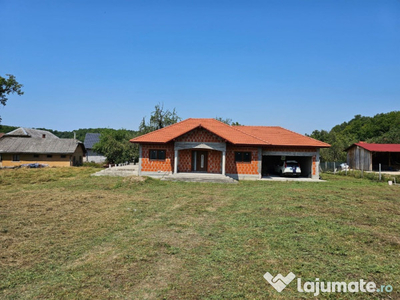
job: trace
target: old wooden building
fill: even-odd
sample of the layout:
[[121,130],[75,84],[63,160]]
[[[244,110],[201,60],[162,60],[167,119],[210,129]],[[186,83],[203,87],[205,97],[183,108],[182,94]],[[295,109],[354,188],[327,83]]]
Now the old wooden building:
[[74,139],[62,139],[47,131],[21,127],[0,137],[0,167],[11,167],[36,163],[51,166],[77,166],[83,164],[83,157],[86,151],[82,142]]
[[379,164],[381,164],[381,169],[391,171],[400,169],[400,144],[380,144],[366,143],[361,141],[352,145],[345,150],[347,153],[347,163],[351,169],[368,171],[379,170]]

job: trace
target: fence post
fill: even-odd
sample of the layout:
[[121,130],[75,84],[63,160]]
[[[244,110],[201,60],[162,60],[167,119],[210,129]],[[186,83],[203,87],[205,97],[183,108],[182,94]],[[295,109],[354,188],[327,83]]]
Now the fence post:
[[333,162],[333,169],[335,175],[336,173],[336,169],[335,162]]
[[381,163],[379,163],[379,181],[381,181]]

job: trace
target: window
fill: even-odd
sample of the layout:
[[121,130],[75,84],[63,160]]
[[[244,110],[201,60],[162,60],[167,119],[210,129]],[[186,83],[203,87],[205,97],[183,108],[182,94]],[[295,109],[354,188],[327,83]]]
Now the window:
[[33,157],[35,158],[39,158],[39,155],[38,154],[34,154]]
[[153,160],[165,160],[166,156],[166,151],[164,150],[150,150],[150,159]]
[[251,152],[235,152],[235,162],[251,162]]
[[13,161],[20,161],[20,156],[18,155],[13,155]]
[[52,158],[52,155],[47,155],[47,158]]
[[61,158],[66,158],[66,155],[61,155]]

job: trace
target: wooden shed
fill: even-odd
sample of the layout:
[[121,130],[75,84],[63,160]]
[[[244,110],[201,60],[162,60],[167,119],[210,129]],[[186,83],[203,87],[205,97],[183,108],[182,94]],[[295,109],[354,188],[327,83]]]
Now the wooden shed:
[[380,144],[366,143],[361,141],[352,145],[345,150],[347,153],[347,163],[351,169],[369,171],[378,170],[380,163],[382,170],[386,170],[391,171],[400,169],[400,144]]

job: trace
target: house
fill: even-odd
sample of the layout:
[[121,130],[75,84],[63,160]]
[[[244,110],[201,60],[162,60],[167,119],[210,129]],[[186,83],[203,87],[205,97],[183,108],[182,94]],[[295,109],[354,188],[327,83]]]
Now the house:
[[46,164],[50,166],[77,166],[82,164],[83,158],[86,151],[83,143],[74,139],[61,139],[48,131],[26,128],[21,127],[4,135],[0,138],[0,167],[10,167],[33,163]]
[[400,144],[381,144],[367,143],[360,141],[360,142],[353,144],[344,150],[347,152],[347,163],[351,169],[370,171],[376,170],[375,171],[379,170],[379,164],[381,164],[381,170],[396,170],[400,169]]
[[285,129],[280,127],[262,126],[231,126],[214,119],[195,119],[191,118],[135,138],[131,139],[130,142],[139,144],[139,175],[156,176],[160,174],[184,172],[195,172],[214,173],[226,175],[236,179],[257,179],[273,173],[274,166],[286,159],[295,159],[300,163],[303,177],[319,179],[319,149],[329,147],[330,145]]
[[86,133],[85,139],[84,141],[84,145],[87,151],[86,156],[86,161],[88,162],[103,163],[106,161],[106,157],[94,151],[93,150],[93,146],[100,141],[100,133]]

